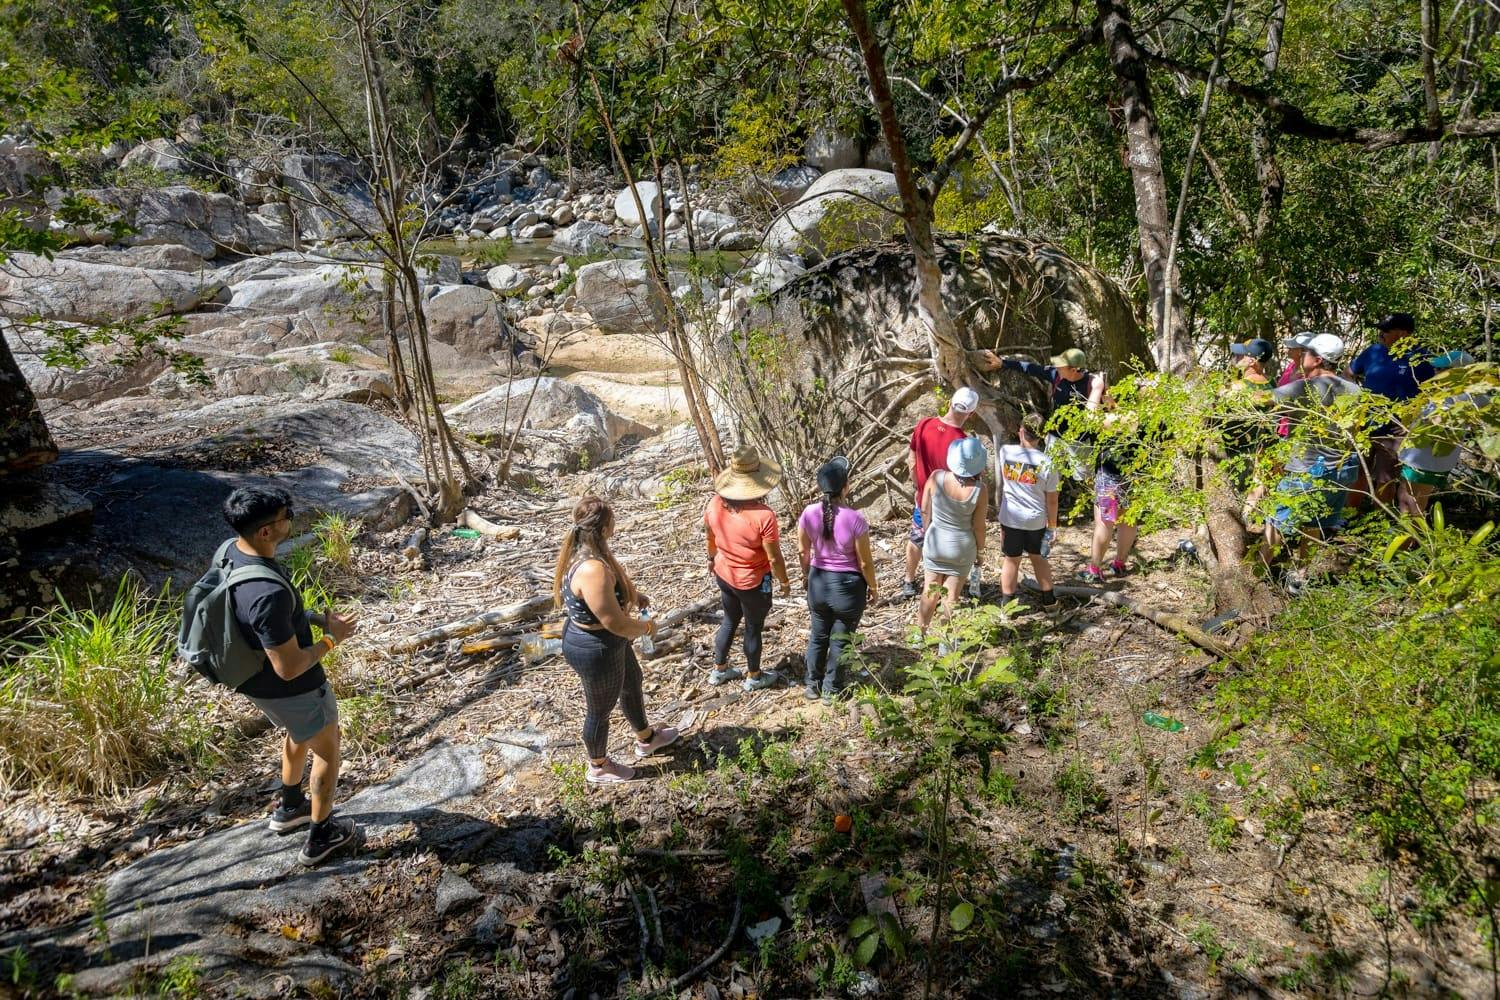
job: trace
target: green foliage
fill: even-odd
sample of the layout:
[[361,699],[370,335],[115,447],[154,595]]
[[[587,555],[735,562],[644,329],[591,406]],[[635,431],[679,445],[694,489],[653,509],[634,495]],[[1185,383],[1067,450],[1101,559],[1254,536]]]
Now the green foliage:
[[142,593],[127,577],[104,608],[76,608],[66,603],[27,624],[24,632],[36,638],[0,640],[0,783],[9,788],[27,787],[97,794],[121,791],[175,766],[196,770],[219,756],[214,726],[202,703],[203,688],[192,685],[175,661],[173,642],[177,628],[177,606],[164,595],[153,597]]
[[1495,778],[1500,775],[1500,726],[1495,708],[1500,689],[1500,621],[1493,612],[1500,593],[1500,558],[1495,549],[1491,524],[1473,532],[1446,526],[1439,511],[1432,524],[1408,523],[1386,548],[1386,559],[1369,558],[1337,582],[1314,588],[1288,607],[1245,658],[1253,669],[1221,690],[1221,703],[1246,719],[1274,719],[1307,736],[1294,749],[1306,776],[1303,786],[1308,796],[1328,796],[1354,809],[1383,848],[1412,861],[1439,896],[1492,913],[1498,894],[1479,857],[1496,849],[1500,805],[1495,796]]
[[513,240],[508,237],[486,241],[483,246],[473,254],[473,262],[476,267],[487,268],[497,266],[508,261],[513,245]]

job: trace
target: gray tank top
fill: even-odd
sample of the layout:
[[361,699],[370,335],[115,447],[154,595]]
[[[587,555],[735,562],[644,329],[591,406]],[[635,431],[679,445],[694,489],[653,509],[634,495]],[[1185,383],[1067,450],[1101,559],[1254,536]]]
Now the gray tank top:
[[950,498],[944,488],[945,483],[951,475],[947,470],[937,470],[934,475],[937,479],[934,486],[932,505],[932,524],[929,529],[972,535],[972,517],[981,491],[977,483],[966,501],[958,501]]

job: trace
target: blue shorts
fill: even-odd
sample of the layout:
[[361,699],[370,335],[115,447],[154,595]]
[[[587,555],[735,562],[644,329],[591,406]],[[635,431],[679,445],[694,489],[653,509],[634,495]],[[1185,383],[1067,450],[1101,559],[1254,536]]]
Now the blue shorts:
[[911,544],[919,548],[922,546],[925,534],[925,529],[922,522],[922,512],[920,506],[914,507],[912,518],[912,527],[909,533],[909,540]]
[[1358,463],[1351,463],[1320,474],[1305,472],[1287,474],[1277,483],[1276,494],[1281,498],[1309,497],[1292,505],[1279,504],[1269,522],[1283,535],[1288,535],[1308,526],[1316,527],[1322,537],[1327,538],[1344,526],[1343,512],[1348,490],[1357,477]]

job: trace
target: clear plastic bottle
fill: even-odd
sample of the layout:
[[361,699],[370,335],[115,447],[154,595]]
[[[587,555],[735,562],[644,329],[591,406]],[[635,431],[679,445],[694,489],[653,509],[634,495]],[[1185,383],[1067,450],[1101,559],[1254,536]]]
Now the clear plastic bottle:
[[548,657],[560,654],[562,649],[562,638],[548,638],[538,637],[522,643],[520,648],[523,658],[529,663],[535,663]]
[[1052,546],[1055,539],[1055,529],[1050,528],[1046,528],[1043,533],[1040,549],[1040,556],[1045,559],[1049,557]]
[[972,568],[969,576],[968,589],[969,595],[976,598],[980,596],[982,588],[982,573],[980,565],[976,562]]
[[[652,655],[655,650],[654,640],[649,632],[640,636],[637,640],[637,648],[644,655]],[[641,610],[640,618],[643,622],[651,620],[652,616],[650,609]]]

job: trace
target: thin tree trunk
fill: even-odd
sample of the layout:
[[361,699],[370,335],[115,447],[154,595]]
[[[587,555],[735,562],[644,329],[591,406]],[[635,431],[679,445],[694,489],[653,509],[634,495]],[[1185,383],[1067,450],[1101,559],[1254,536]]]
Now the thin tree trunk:
[[[1443,120],[1437,86],[1435,63],[1439,30],[1440,16],[1434,0],[1422,0],[1420,19],[1422,42],[1421,65],[1427,126],[1441,133]],[[1441,141],[1435,140],[1429,145],[1428,158],[1429,165],[1437,163]]]
[[942,299],[942,278],[933,233],[934,217],[932,199],[916,182],[887,76],[884,57],[863,0],[842,0],[847,20],[861,50],[875,108],[890,156],[900,197],[907,238],[913,250],[917,315],[927,330],[936,377],[951,387],[973,383],[982,389],[984,381],[973,376],[957,325]]
[[1152,308],[1155,331],[1153,350],[1158,367],[1183,369],[1192,362],[1191,343],[1182,318],[1178,274],[1168,274],[1170,231],[1169,200],[1162,164],[1161,139],[1142,53],[1132,27],[1129,9],[1124,0],[1097,0],[1099,23],[1122,100],[1128,166],[1132,180],[1142,263]]

